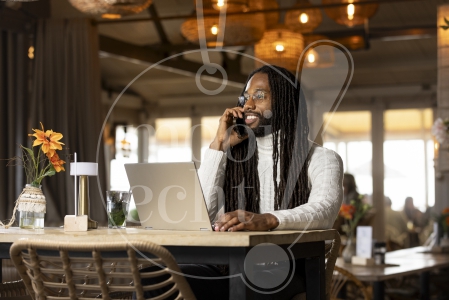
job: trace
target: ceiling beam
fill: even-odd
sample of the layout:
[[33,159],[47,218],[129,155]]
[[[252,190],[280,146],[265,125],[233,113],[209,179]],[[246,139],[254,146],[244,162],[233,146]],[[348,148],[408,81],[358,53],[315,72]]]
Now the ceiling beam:
[[170,42],[164,29],[162,25],[162,23],[159,19],[158,20],[159,16],[154,3],[152,3],[148,8],[148,10],[150,14],[153,18],[155,18],[154,24],[158,33],[158,35],[162,44],[170,44]]
[[[151,65],[160,63],[157,68],[186,76],[195,77],[199,69],[205,65],[186,60],[181,55],[172,58],[168,58],[154,51],[150,48],[145,46],[140,46],[131,44],[121,41],[102,35],[99,36],[100,52],[101,57],[111,57],[125,61],[146,65]],[[240,73],[226,70],[227,72],[228,85],[241,87],[244,82],[246,82],[247,76]],[[213,82],[222,83],[222,75],[218,71],[213,74],[210,74],[206,71],[201,74],[201,79]]]
[[[320,4],[316,5],[310,4],[303,4],[299,6],[295,7],[290,7],[271,9],[252,10],[245,12],[227,12],[226,15],[242,15],[264,13],[279,12],[283,12],[293,10],[303,9],[318,8],[331,8],[335,7],[346,6],[348,3],[332,3],[328,4]],[[101,24],[116,23],[139,22],[170,20],[196,18],[196,13],[186,15],[177,15],[160,17],[154,18],[156,17],[132,18],[127,18],[111,20],[97,20],[97,23]],[[399,2],[408,2],[427,1],[425,0],[366,0],[364,1],[358,1],[356,5],[371,4],[377,4]],[[204,17],[219,16],[219,12],[215,13],[208,13],[204,14]]]
[[[337,31],[319,31],[302,35],[304,36],[313,35],[320,35],[341,43],[351,50],[351,45],[345,44],[345,38],[349,38],[359,36],[367,40],[367,41],[374,40],[390,41],[397,40],[420,39],[433,37],[437,35],[437,29],[434,23],[433,25],[426,25],[418,27],[407,27],[385,28],[370,28],[367,34],[364,29],[349,29]],[[156,51],[160,51],[172,53],[177,53],[188,50],[198,49],[199,45],[191,43],[173,45],[161,44],[148,45],[147,47]],[[245,50],[247,46],[241,46],[235,47],[225,47],[224,48],[238,51]]]

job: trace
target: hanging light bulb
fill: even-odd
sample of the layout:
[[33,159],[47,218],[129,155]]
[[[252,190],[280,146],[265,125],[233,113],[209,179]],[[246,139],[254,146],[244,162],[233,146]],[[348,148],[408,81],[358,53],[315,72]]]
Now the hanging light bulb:
[[249,0],[206,0],[204,1],[203,2],[203,7],[207,9],[212,3],[212,8],[219,11],[223,9],[225,9],[229,12],[245,12],[249,10]]
[[321,43],[320,41],[328,40],[328,38],[324,36],[318,35],[308,35],[305,39],[305,45],[309,46],[311,43],[316,43],[310,47],[309,47],[305,55],[304,64],[304,68],[327,68],[333,66],[335,61],[334,54],[334,48],[330,45],[325,44],[327,43]]
[[[371,18],[376,12],[379,6],[379,4],[372,1],[354,0],[322,0],[322,4],[326,5],[331,4],[343,4],[335,7],[325,7],[324,10],[327,15],[337,23],[343,25],[351,27],[358,25],[364,25],[365,20]],[[372,3],[363,3],[365,2],[374,2]]]
[[284,22],[287,27],[292,30],[301,33],[309,33],[319,26],[322,21],[322,14],[319,8],[303,8],[311,5],[309,0],[297,0],[295,6],[285,14],[285,18]]
[[349,20],[353,20],[354,18],[355,11],[355,7],[354,4],[350,4],[347,6],[347,10],[348,18]]
[[275,48],[276,51],[279,52],[283,52],[285,49],[284,45],[281,44],[283,43],[276,43]]
[[213,25],[211,28],[211,32],[213,35],[217,35],[218,33],[218,26],[217,25]]
[[318,55],[314,49],[310,49],[312,50],[308,51],[307,58],[308,63],[313,64],[317,61]]
[[265,64],[272,64],[280,66],[292,71],[297,69],[299,59],[304,48],[304,37],[299,33],[295,32],[280,24],[273,28],[265,31],[263,38],[254,46],[255,57],[259,59],[255,61],[255,67],[260,67]]
[[307,14],[306,13],[302,13],[299,18],[299,21],[304,24],[308,22],[309,18]]

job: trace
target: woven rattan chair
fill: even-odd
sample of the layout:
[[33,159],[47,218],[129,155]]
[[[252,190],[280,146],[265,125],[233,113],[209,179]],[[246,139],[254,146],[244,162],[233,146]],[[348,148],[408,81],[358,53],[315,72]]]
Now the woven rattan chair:
[[[333,273],[336,261],[339,254],[341,241],[338,231],[334,230],[334,239],[330,243],[326,244],[325,253],[326,262],[325,265],[325,283],[326,299],[330,299],[331,295]],[[301,293],[292,298],[291,300],[306,300],[306,293]]]
[[[330,295],[330,300],[337,300],[341,289],[342,289],[345,285],[347,289],[346,293],[350,293],[355,295],[348,296],[347,294],[347,298],[355,299],[359,299],[362,297],[366,300],[371,300],[371,293],[368,291],[366,286],[356,278],[353,274],[342,268],[335,266],[333,274]],[[352,291],[348,291],[348,287],[346,286],[349,282],[352,283]]]
[[[13,244],[10,251],[10,255],[30,295],[35,299],[93,299],[97,298],[110,299],[123,299],[130,298],[131,293],[136,291],[137,299],[144,299],[143,292],[158,289],[166,289],[163,294],[152,299],[165,299],[169,297],[177,299],[195,299],[194,295],[171,254],[163,247],[150,242],[131,241],[88,243],[83,244],[67,242],[55,242],[39,240],[21,240]],[[153,284],[142,286],[141,278],[152,278]],[[139,272],[139,270],[151,266],[155,267]]]

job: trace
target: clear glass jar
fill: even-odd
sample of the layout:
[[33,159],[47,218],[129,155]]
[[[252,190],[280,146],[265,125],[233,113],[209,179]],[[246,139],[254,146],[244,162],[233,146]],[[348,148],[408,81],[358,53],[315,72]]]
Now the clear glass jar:
[[[44,229],[44,222],[45,212],[41,212],[27,211],[21,210],[19,205],[19,227],[23,229]],[[29,192],[33,194],[33,198],[39,198],[45,200],[45,197],[42,192],[41,186],[37,187],[27,184],[25,189],[33,188],[31,189],[33,190]],[[30,195],[27,191],[20,196],[25,198],[25,202]]]

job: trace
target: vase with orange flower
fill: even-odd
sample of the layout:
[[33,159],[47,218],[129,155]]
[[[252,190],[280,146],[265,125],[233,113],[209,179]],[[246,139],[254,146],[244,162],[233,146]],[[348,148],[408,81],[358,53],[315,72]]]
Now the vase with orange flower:
[[346,263],[350,263],[353,257],[356,253],[355,234],[355,230],[359,222],[363,217],[372,207],[368,204],[362,202],[364,195],[359,195],[358,198],[350,201],[350,204],[342,204],[339,212],[339,216],[343,217],[345,223],[342,227],[342,229],[345,233],[347,238],[346,245],[342,253],[343,258]]
[[37,129],[33,129],[34,133],[28,135],[35,138],[31,149],[20,145],[22,152],[21,156],[12,158],[8,164],[20,164],[24,168],[27,180],[27,184],[17,199],[14,210],[13,215],[8,224],[4,224],[0,222],[5,228],[9,228],[15,220],[16,211],[18,211],[19,227],[26,229],[40,229],[44,228],[44,219],[46,211],[46,200],[42,190],[41,182],[46,177],[52,176],[61,171],[65,171],[64,167],[65,161],[61,160],[56,150],[62,150],[62,145],[65,145],[60,141],[63,135],[52,130],[45,130],[41,122],[42,130]]

